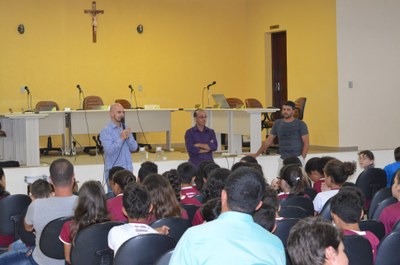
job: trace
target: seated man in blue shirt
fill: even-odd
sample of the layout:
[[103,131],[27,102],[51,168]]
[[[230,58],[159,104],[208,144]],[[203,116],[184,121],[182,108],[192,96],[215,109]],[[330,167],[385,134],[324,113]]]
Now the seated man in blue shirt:
[[394,151],[394,157],[396,162],[389,164],[384,167],[385,173],[386,171],[387,183],[387,187],[391,187],[393,183],[393,178],[396,172],[396,171],[400,169],[400,147],[397,147]]
[[186,231],[178,243],[171,258],[170,265],[187,264],[195,265],[206,264],[228,264],[232,265],[255,264],[286,265],[284,248],[279,238],[269,232],[253,221],[252,214],[261,207],[266,187],[265,180],[262,173],[252,168],[244,167],[236,170],[229,176],[224,189],[221,194],[221,214],[216,220],[197,226],[193,227]]
[[206,122],[207,116],[205,111],[201,109],[197,109],[193,114],[195,121],[195,126],[187,130],[185,134],[185,143],[187,151],[189,155],[189,161],[197,168],[200,162],[207,160],[213,160],[212,152],[216,150],[218,145],[216,137],[214,130],[205,126]]
[[113,103],[110,108],[110,115],[111,121],[107,125],[100,133],[100,139],[104,149],[105,158],[104,161],[104,170],[105,180],[110,191],[108,180],[109,172],[111,168],[116,166],[120,166],[130,171],[133,171],[131,152],[135,151],[138,146],[131,132],[131,129],[125,127],[125,114],[124,109],[122,105],[118,103]]

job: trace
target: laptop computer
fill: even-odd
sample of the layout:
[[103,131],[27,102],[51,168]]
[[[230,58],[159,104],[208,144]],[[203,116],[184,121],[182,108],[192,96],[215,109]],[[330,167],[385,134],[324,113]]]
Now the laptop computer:
[[224,95],[222,94],[212,94],[212,96],[216,104],[217,104],[221,107],[219,108],[227,108],[229,109],[230,107]]

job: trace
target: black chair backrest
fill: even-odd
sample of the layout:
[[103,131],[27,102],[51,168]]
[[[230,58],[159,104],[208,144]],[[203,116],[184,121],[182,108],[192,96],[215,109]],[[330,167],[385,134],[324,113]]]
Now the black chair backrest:
[[317,192],[316,190],[310,187],[306,187],[304,190],[305,194],[307,194],[310,198],[313,201],[318,193]]
[[172,249],[168,251],[161,256],[154,264],[155,265],[168,265],[173,253],[174,249]]
[[359,222],[359,226],[361,231],[369,231],[375,234],[375,235],[380,241],[385,235],[385,227],[383,223],[377,220],[373,220],[372,219],[368,220],[363,220]]
[[369,206],[368,213],[368,219],[372,219],[373,214],[377,207],[378,203],[379,203],[385,199],[391,197],[392,197],[392,192],[390,187],[386,188],[384,188],[378,191],[372,198],[371,202]]
[[345,248],[345,252],[349,260],[349,265],[373,265],[373,254],[371,245],[367,238],[357,235],[347,235],[343,237],[343,241]]
[[291,218],[287,219],[283,219],[276,222],[276,229],[274,232],[275,235],[280,238],[285,248],[286,248],[287,244],[287,239],[289,235],[289,233],[291,229],[300,219],[296,218]]
[[314,214],[314,207],[312,202],[311,199],[308,198],[303,196],[289,196],[281,201],[280,204],[282,207],[285,206],[297,206],[302,208],[308,212],[309,216],[313,216]]
[[356,181],[356,186],[360,188],[365,196],[366,200],[370,200],[379,190],[386,187],[387,180],[385,171],[383,169],[377,168],[370,168],[365,170],[364,170],[358,177]]
[[132,238],[127,241],[121,245],[116,254],[114,260],[114,265],[150,265],[154,264],[155,261],[166,252],[174,248],[175,248],[176,243],[174,239],[168,236],[160,234],[144,234]]
[[19,219],[17,224],[17,228],[18,234],[23,243],[24,243],[29,246],[34,246],[36,242],[35,241],[36,237],[34,232],[29,232],[25,230],[24,224],[24,220],[27,212],[27,207],[26,209],[22,211],[21,216]]
[[393,226],[392,231],[393,232],[400,231],[400,220]]
[[79,231],[75,238],[75,240],[71,250],[70,260],[73,265],[93,265],[100,264],[107,265],[107,264],[111,265],[113,261],[113,257],[114,253],[108,246],[108,234],[111,228],[123,224],[120,222],[114,222],[110,221],[91,225]]
[[319,214],[319,215],[322,219],[326,221],[330,221],[332,220],[331,211],[331,199],[329,199],[324,205],[320,213]]
[[399,253],[396,252],[399,251],[400,241],[400,233],[398,230],[397,232],[393,232],[383,238],[378,247],[375,263],[375,265],[396,265],[400,264],[400,257]]
[[17,229],[17,225],[21,215],[22,211],[28,207],[31,202],[31,198],[29,196],[21,194],[14,195],[10,195],[0,200],[0,235],[13,235],[18,239]]
[[50,258],[57,259],[65,259],[64,252],[64,245],[59,239],[60,232],[64,223],[72,219],[72,217],[60,217],[49,222],[44,228],[40,237],[39,244],[40,249],[44,255]]
[[168,218],[163,218],[155,221],[151,224],[149,225],[153,228],[156,228],[161,227],[165,225],[169,227],[169,232],[168,236],[172,237],[177,243],[181,237],[187,229],[191,227],[191,222],[190,224],[189,220],[178,217],[170,217]]
[[395,198],[393,197],[389,197],[391,198],[388,198],[379,203],[376,209],[373,214],[372,219],[377,220],[379,220],[379,217],[384,209],[385,208],[390,205],[395,203],[399,201]]
[[196,212],[199,208],[201,206],[199,206],[192,204],[181,204],[182,208],[184,208],[186,211],[188,215],[190,223],[192,222]]
[[279,216],[286,218],[297,218],[301,219],[310,216],[308,212],[302,208],[297,206],[284,206],[282,207],[281,207],[279,212]]

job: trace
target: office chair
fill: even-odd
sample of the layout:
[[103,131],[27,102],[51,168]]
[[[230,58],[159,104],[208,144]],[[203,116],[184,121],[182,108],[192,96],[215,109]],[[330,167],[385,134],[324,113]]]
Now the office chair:
[[174,249],[172,249],[168,251],[161,256],[154,264],[155,265],[168,265],[173,253]]
[[279,211],[279,215],[280,217],[289,218],[295,218],[302,219],[310,216],[308,212],[304,209],[300,207],[296,206],[282,206]]
[[122,105],[124,109],[130,109],[132,108],[131,104],[128,100],[124,99],[117,99],[116,98],[115,103],[118,103]]
[[149,225],[153,228],[157,228],[161,227],[165,225],[170,228],[168,236],[172,237],[177,243],[187,229],[191,227],[191,223],[189,220],[178,217],[169,217],[167,218],[163,218],[155,221],[151,224]]
[[[36,103],[35,109],[38,111],[50,111],[54,108],[57,112],[59,110],[59,106],[56,102],[52,101],[40,101]],[[47,147],[45,148],[40,148],[40,153],[46,155],[48,155],[50,151],[56,151],[61,153],[63,152],[61,148],[53,148],[52,144],[52,140],[51,136],[48,136],[47,141]]]
[[168,236],[160,234],[144,234],[132,238],[123,243],[119,249],[118,249],[114,259],[114,265],[127,265],[125,264],[135,265],[152,264],[160,257],[166,252],[174,248],[175,248],[176,243],[174,239]]
[[59,236],[63,226],[65,222],[70,221],[73,217],[60,217],[49,222],[44,228],[41,234],[39,241],[39,247],[43,254],[50,258],[56,259],[63,260],[65,259],[64,250],[64,243],[59,240]]
[[227,101],[230,108],[242,108],[240,107],[244,106],[244,104],[242,100],[238,98],[226,98],[226,102]]
[[397,232],[393,232],[383,238],[378,247],[376,258],[375,265],[396,265],[400,264],[400,255],[396,252],[399,251],[400,241],[400,233],[398,230]]
[[83,105],[83,110],[88,110],[97,109],[100,107],[104,105],[103,101],[101,97],[92,95],[93,96],[88,96],[84,98]]
[[343,243],[345,247],[345,252],[347,256],[349,261],[349,265],[373,265],[373,256],[371,244],[369,243],[368,239],[358,235],[345,235],[343,239]]
[[393,226],[392,231],[393,232],[400,231],[400,220]]
[[294,117],[300,120],[303,120],[305,107],[307,99],[306,97],[300,97],[294,102],[295,104],[295,108]]
[[385,199],[388,198],[392,197],[392,194],[391,187],[387,187],[380,190],[373,196],[368,209],[368,219],[372,219],[374,213],[379,203]]
[[[84,98],[83,103],[83,110],[93,110],[101,108],[104,104],[102,98],[98,96],[92,95],[93,96],[88,96]],[[84,147],[83,151],[88,154],[91,155],[96,155],[96,152],[91,152],[91,150],[96,150],[96,149],[100,152],[102,151],[101,140],[100,142],[99,135],[96,136],[98,137],[94,136],[91,138],[95,141],[95,146],[88,146]]]
[[379,218],[381,214],[384,209],[385,208],[390,205],[398,202],[398,201],[396,198],[392,197],[389,198],[388,198],[379,203],[377,207],[372,216],[372,219],[377,220],[379,220]]
[[[28,207],[31,202],[31,198],[27,195],[19,194],[14,195],[10,195],[0,200],[0,235],[13,235],[16,240],[19,239],[18,227],[18,223],[21,217],[21,213]],[[0,246],[1,247],[8,247],[6,246]]]
[[79,231],[75,238],[74,243],[71,249],[71,254],[70,256],[71,264],[76,265],[87,265],[96,264],[109,265],[113,264],[113,252],[108,246],[108,234],[110,230],[114,227],[123,224],[120,222],[114,222],[110,221],[91,225]]
[[324,205],[320,213],[319,214],[319,215],[323,220],[328,221],[332,221],[331,210],[331,199],[329,199]]
[[301,219],[295,218],[292,218],[288,219],[284,219],[277,221],[276,222],[276,229],[274,232],[275,235],[280,238],[285,248],[287,247],[287,241],[291,228]]
[[386,172],[382,169],[378,168],[370,168],[365,170],[358,176],[355,185],[360,188],[366,198],[364,208],[367,209],[369,208],[369,205],[374,195],[380,190],[386,187],[387,180],[386,176]]
[[376,237],[380,240],[382,240],[385,235],[385,227],[383,223],[378,220],[375,220],[371,219],[369,220],[362,220],[359,222],[359,226],[361,231],[369,231],[375,234]]
[[309,216],[314,216],[314,207],[312,201],[308,198],[301,196],[290,196],[280,201],[280,205],[283,207],[284,206],[296,206],[302,208],[307,212]]
[[181,207],[186,210],[187,213],[189,218],[190,223],[192,223],[194,217],[196,212],[200,207],[200,206],[192,204],[181,204]]

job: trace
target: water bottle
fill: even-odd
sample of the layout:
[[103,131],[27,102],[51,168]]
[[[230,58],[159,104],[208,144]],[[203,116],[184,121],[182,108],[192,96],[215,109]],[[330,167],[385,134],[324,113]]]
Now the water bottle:
[[139,162],[145,162],[147,159],[147,150],[146,152],[145,147],[140,147],[139,150]]
[[163,159],[163,151],[161,147],[156,147],[155,160],[156,161],[162,161]]

